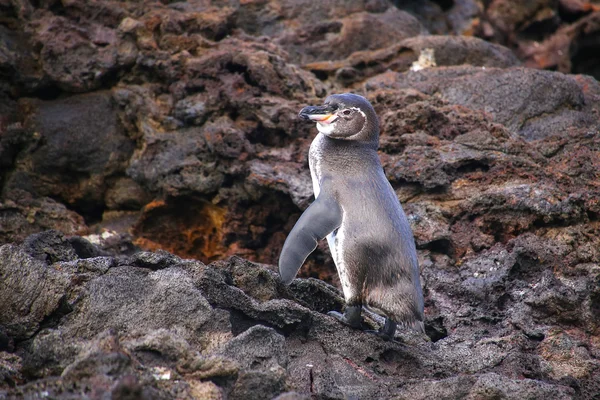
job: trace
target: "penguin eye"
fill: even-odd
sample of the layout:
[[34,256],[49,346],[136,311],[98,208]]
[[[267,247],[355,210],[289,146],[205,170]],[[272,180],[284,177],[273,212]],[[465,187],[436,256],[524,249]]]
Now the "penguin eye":
[[348,116],[350,115],[352,111],[348,109],[346,109],[342,111],[342,113],[344,116]]

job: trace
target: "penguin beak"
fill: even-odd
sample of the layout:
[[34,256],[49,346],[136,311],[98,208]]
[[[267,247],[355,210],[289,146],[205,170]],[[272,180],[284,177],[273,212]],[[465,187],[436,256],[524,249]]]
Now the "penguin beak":
[[308,106],[304,108],[300,111],[299,116],[301,119],[313,121],[318,122],[322,124],[329,124],[335,121],[338,118],[334,112],[336,108],[329,105],[325,105],[323,106]]

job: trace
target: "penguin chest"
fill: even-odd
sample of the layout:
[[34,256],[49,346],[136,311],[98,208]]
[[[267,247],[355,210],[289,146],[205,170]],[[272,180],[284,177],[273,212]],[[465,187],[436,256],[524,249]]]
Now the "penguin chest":
[[320,134],[312,141],[309,151],[309,165],[311,176],[313,191],[315,199],[317,198],[320,192],[320,180],[322,167],[322,163],[321,161],[323,156],[322,143],[321,145],[322,138]]
[[[351,284],[344,259],[346,240],[344,225],[344,216],[342,219],[342,226],[331,233],[326,238],[327,242],[339,276],[345,299],[351,298],[354,294],[353,286]],[[321,192],[320,182],[324,174],[323,168],[327,165],[323,162],[324,153],[323,144],[324,137],[320,133],[313,141],[310,147],[309,154],[309,164],[315,200]]]
[[345,251],[348,244],[344,232],[343,222],[341,227],[330,234],[326,238],[336,267],[344,295],[345,299],[347,300],[355,296],[355,288],[351,281],[348,269],[348,264],[345,259],[346,253]]

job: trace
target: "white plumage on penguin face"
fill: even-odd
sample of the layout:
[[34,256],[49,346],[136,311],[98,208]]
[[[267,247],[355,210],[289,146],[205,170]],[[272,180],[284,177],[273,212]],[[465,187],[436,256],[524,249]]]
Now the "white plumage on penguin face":
[[317,122],[317,128],[321,134],[322,133],[332,138],[341,139],[349,139],[363,130],[366,124],[366,114],[357,107],[348,107],[335,112],[333,120],[329,123]]
[[355,94],[347,93],[346,94],[332,95],[326,98],[323,106],[308,106],[301,110],[300,114],[300,118],[316,121],[319,132],[333,139],[368,141],[373,141],[378,139],[378,120],[375,112],[371,105],[364,97]]

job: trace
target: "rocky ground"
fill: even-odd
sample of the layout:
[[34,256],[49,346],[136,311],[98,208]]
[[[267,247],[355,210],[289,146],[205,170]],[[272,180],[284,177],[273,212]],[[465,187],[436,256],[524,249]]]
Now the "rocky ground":
[[[0,398],[107,399],[304,399],[600,399],[600,83],[600,3],[577,0],[322,1],[275,0],[158,2],[0,0],[0,246]],[[313,198],[306,153],[316,130],[295,117],[303,105],[320,103],[327,94],[349,91],[365,95],[380,115],[382,164],[410,219],[418,249],[425,296],[427,337],[403,331],[394,343],[343,326],[323,313],[343,306],[330,256],[323,242],[289,289],[279,282],[274,267],[287,233]]]

